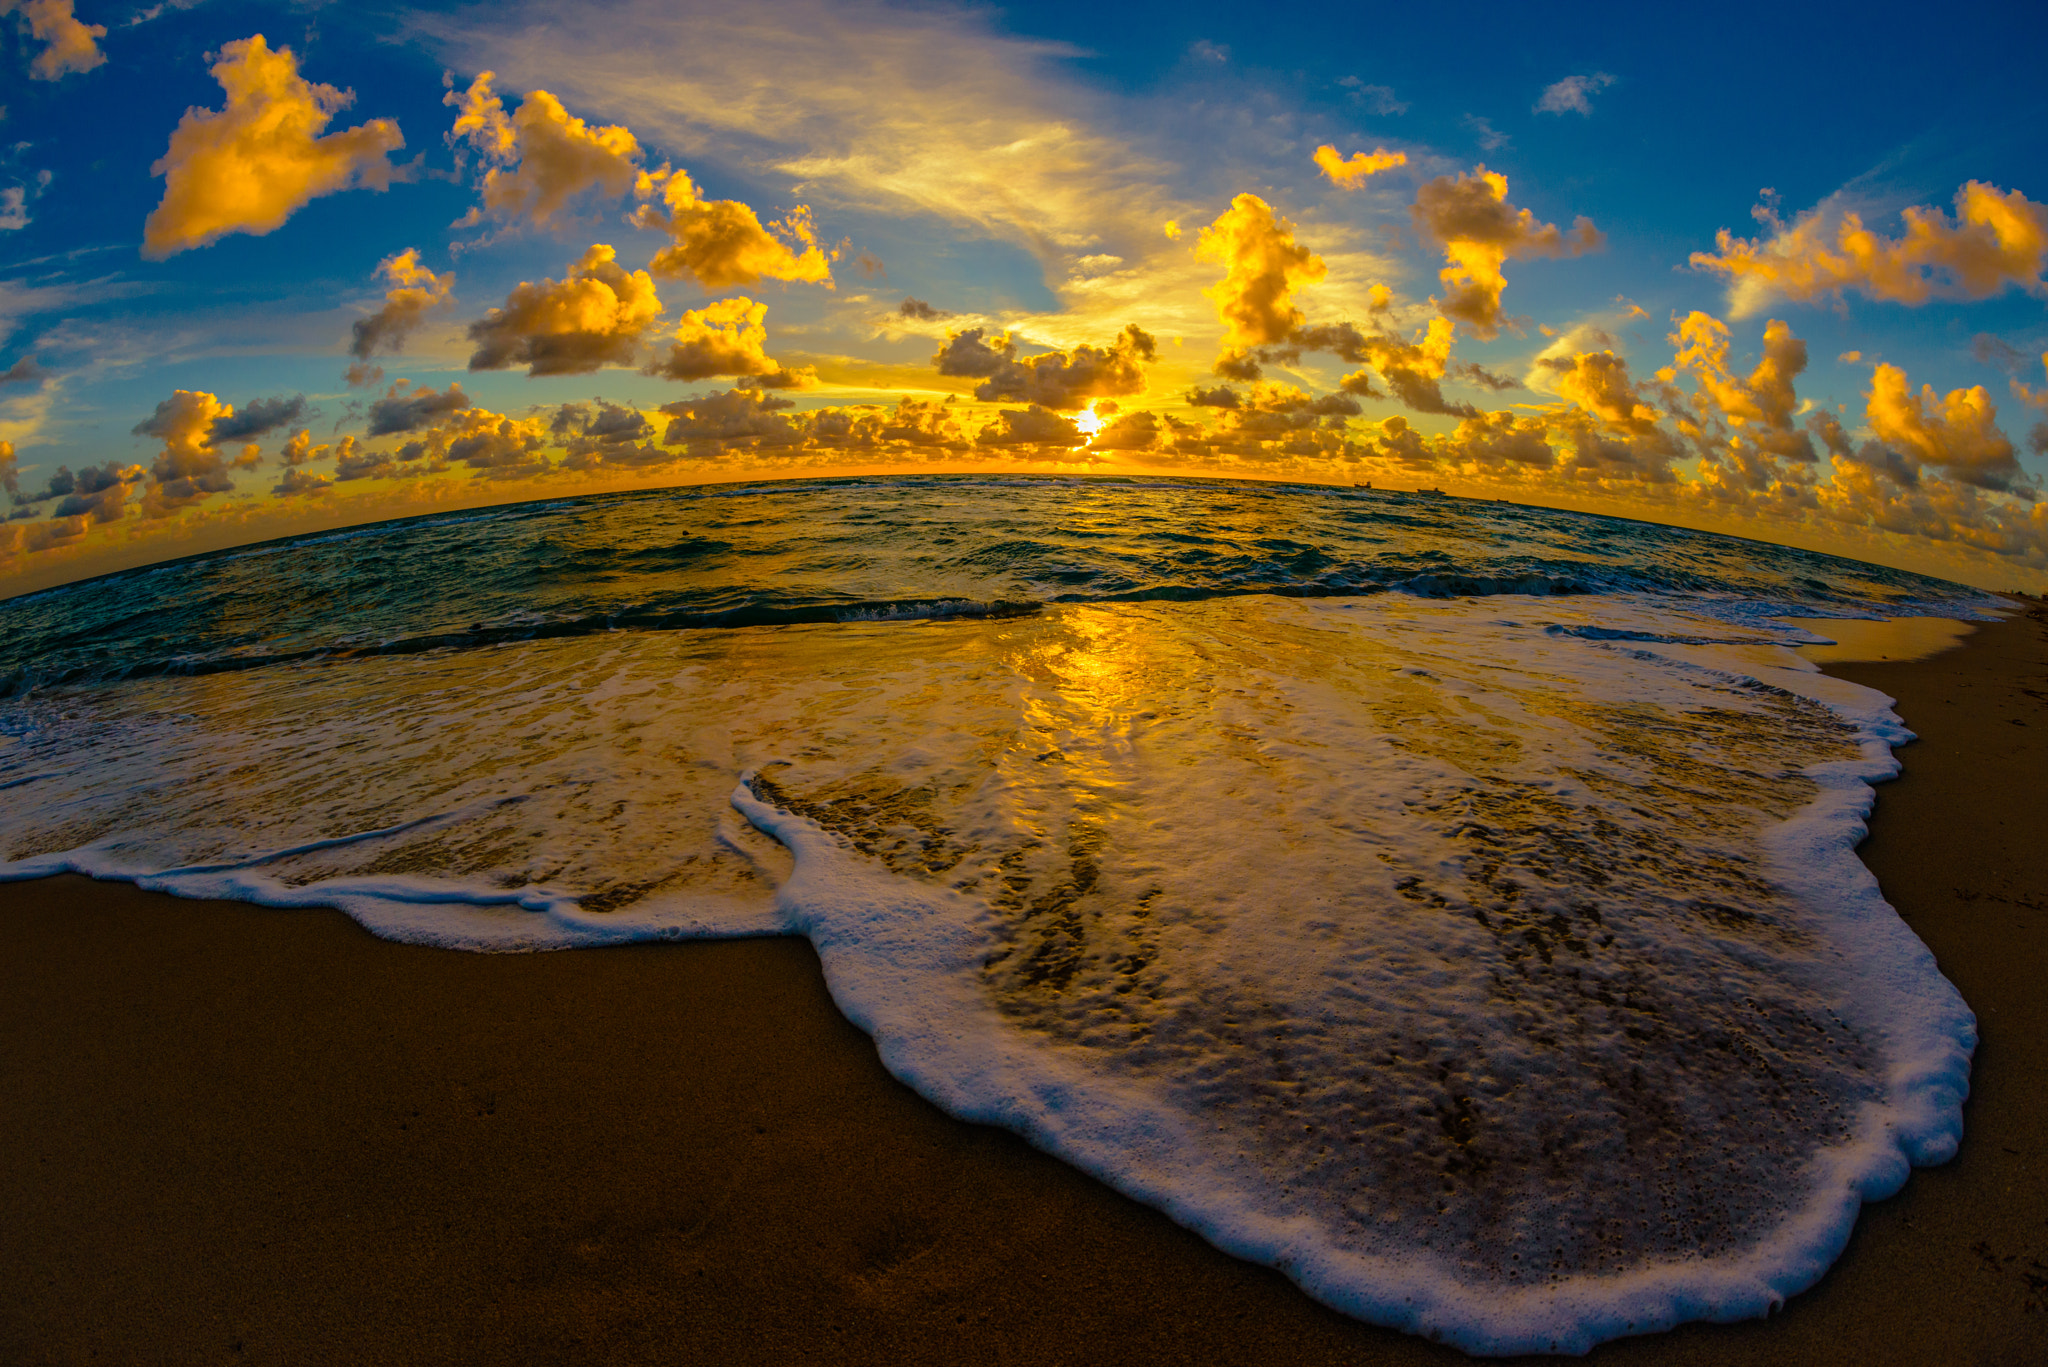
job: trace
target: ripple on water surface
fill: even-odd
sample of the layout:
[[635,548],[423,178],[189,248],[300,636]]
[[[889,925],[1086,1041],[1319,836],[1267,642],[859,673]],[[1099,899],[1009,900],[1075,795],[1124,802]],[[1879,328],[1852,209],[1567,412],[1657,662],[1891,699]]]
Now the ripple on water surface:
[[1014,616],[572,636],[41,691],[9,707],[0,849],[12,877],[72,866],[193,894],[340,906],[383,935],[472,948],[554,948],[660,936],[799,932],[816,942],[836,997],[899,1074],[957,1114],[1007,1125],[1350,1312],[1486,1352],[1566,1349],[1691,1318],[1755,1315],[1815,1279],[1844,1242],[1858,1203],[1953,1149],[1974,1024],[1852,853],[1899,731],[1877,695],[1817,674],[1769,636],[1637,598],[1430,600],[1390,595],[1077,604]]

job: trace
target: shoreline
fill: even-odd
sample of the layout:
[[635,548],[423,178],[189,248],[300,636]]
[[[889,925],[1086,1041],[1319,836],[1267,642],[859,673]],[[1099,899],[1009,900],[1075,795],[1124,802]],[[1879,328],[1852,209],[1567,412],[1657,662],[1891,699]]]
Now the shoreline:
[[[871,1042],[833,1009],[807,941],[774,939],[629,946],[547,955],[475,955],[377,941],[340,913],[194,902],[66,877],[0,886],[0,1205],[12,1227],[0,1250],[0,1359],[24,1364],[75,1361],[410,1362],[1044,1362],[1131,1361],[1420,1363],[1470,1360],[1417,1338],[1352,1322],[1006,1133],[951,1120],[882,1072]],[[1827,672],[1885,691],[1921,741],[1902,750],[1904,776],[1881,788],[1864,859],[1978,1015],[1980,1034],[1961,1156],[1864,1211],[1836,1267],[1769,1321],[1690,1326],[1593,1350],[1600,1363],[2022,1363],[2048,1347],[2048,1008],[2038,987],[2048,969],[2048,799],[2048,608],[2036,604],[1928,660],[1828,665]]]

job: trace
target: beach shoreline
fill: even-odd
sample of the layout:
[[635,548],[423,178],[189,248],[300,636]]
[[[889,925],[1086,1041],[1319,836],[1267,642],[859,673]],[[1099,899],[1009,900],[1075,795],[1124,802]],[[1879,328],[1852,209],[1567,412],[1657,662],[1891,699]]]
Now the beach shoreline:
[[[1007,1134],[951,1120],[886,1075],[868,1040],[834,1011],[809,944],[794,938],[631,946],[546,955],[475,955],[377,941],[340,914],[194,902],[69,877],[0,886],[0,1202],[11,1227],[0,1256],[0,1361],[233,1362],[1457,1362],[1462,1354],[1346,1319]],[[2038,988],[2048,964],[2048,799],[2048,607],[2032,604],[1924,661],[1831,664],[1827,671],[1887,692],[1920,741],[1900,751],[1906,772],[1881,790],[1864,855],[1888,896],[1977,1012],[1981,1034],[1961,1156],[1866,1210],[1829,1276],[1769,1321],[1695,1326],[1595,1349],[1596,1362],[2022,1363],[2048,1352],[2048,1006]]]

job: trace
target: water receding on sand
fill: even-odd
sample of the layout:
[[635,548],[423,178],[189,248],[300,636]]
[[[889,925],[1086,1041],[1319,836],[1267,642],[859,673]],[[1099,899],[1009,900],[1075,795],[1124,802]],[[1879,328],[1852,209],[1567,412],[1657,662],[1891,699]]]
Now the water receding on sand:
[[470,949],[564,948],[667,936],[804,933],[817,944],[836,998],[898,1073],[954,1113],[1011,1127],[1348,1312],[1486,1352],[1567,1349],[1692,1318],[1755,1315],[1811,1282],[1841,1248],[1859,1203],[1954,1149],[1972,1019],[1853,855],[1862,815],[1902,733],[1878,695],[1817,674],[1768,630],[1637,596],[1430,598],[1384,595],[1056,604],[1026,615],[566,635],[36,690],[9,707],[0,852],[12,877],[69,867],[191,894],[342,907],[381,935]]

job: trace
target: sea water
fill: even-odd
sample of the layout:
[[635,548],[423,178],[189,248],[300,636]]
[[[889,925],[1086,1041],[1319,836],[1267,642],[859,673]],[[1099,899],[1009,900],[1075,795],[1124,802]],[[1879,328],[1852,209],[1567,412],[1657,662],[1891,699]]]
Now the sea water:
[[1957,1146],[1975,1020],[1854,855],[1873,794],[1907,735],[1882,695],[1821,674],[1793,648],[1823,638],[1779,618],[1983,617],[1995,601],[1957,585],[1815,554],[1645,524],[1443,497],[1218,482],[928,478],[812,482],[596,497],[381,524],[138,570],[0,603],[0,879],[74,870],[186,895],[341,908],[380,936],[476,951],[564,949],[655,938],[801,933],[816,945],[834,998],[897,1075],[956,1116],[1005,1126],[1350,1314],[1485,1353],[1566,1352],[1688,1320],[1758,1316],[1816,1280],[1843,1247],[1858,1208]]

